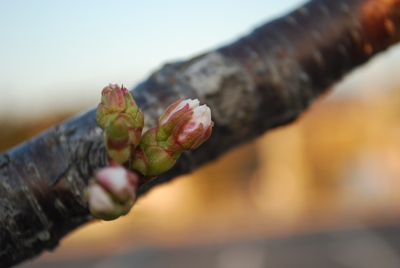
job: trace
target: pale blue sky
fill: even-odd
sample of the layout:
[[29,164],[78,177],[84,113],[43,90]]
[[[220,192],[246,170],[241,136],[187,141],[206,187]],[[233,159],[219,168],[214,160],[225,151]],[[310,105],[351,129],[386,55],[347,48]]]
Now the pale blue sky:
[[32,1],[24,0],[2,0],[0,6],[0,115],[4,116],[8,111],[25,113],[29,106],[30,114],[66,107],[89,107],[97,103],[101,88],[109,83],[122,83],[129,87],[133,86],[167,61],[173,61],[186,58],[229,42],[248,32],[255,27],[272,18],[287,12],[304,2],[299,0],[265,1],[256,0],[236,1],[221,0],[163,1],[159,0],[145,1],[91,1],[73,0],[65,1],[43,0]]
[[[230,42],[245,34],[265,22],[290,11],[306,1],[296,0],[266,1],[257,0],[235,1],[222,0],[132,1],[125,0],[107,1],[72,0],[66,1],[44,0],[1,0],[0,8],[0,118],[10,113],[17,114],[37,115],[44,112],[48,114],[61,109],[80,110],[94,106],[99,100],[101,89],[109,83],[122,83],[130,88],[145,78],[164,63],[186,58]],[[392,79],[381,75],[383,81],[393,81],[393,77],[399,77],[395,72],[395,63],[400,61],[399,48],[390,57],[386,56],[387,67],[375,67],[373,72],[392,75]]]

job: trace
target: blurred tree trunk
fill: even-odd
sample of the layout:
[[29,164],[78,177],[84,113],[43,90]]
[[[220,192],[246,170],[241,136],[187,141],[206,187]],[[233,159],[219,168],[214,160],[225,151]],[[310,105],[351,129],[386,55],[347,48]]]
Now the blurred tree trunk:
[[[348,72],[400,40],[400,0],[315,0],[287,15],[255,29],[252,33],[229,45],[183,62],[167,64],[131,92],[146,116],[146,126],[153,125],[163,109],[178,98],[196,98],[211,107],[215,124],[212,137],[199,150],[184,154],[173,169],[140,188],[137,194],[141,195],[157,184],[170,180],[177,176],[191,171],[205,163],[211,161],[231,148],[255,138],[269,129],[293,121],[321,94]],[[52,250],[64,235],[92,219],[82,193],[94,169],[107,165],[102,140],[102,131],[97,127],[94,109],[62,124],[52,127],[42,134],[0,155],[0,267],[8,267],[35,256],[45,250]]]

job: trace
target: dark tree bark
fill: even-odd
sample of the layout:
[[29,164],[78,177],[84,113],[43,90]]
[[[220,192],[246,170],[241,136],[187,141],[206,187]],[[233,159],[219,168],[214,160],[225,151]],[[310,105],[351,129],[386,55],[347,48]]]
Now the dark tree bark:
[[[153,125],[164,108],[178,98],[196,98],[211,107],[215,124],[212,138],[197,150],[183,155],[173,169],[139,188],[138,195],[143,194],[156,185],[170,180],[178,175],[187,173],[207,162],[211,161],[231,148],[256,137],[271,128],[291,122],[310,106],[315,99],[348,72],[400,40],[400,0],[315,0],[287,15],[264,25],[234,43],[186,61],[166,65],[132,91],[133,96],[146,116],[146,126]],[[94,169],[107,165],[102,140],[102,131],[97,126],[93,109],[48,130],[42,134],[0,155],[0,267],[8,267],[35,256],[45,250],[52,250],[64,235],[92,219],[82,193]]]

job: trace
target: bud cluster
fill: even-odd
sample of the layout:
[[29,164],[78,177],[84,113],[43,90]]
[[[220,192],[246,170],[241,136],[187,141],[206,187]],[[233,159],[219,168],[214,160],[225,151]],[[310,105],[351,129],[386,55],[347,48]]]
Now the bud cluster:
[[127,89],[111,84],[102,90],[100,103],[97,108],[96,119],[99,125],[104,131],[104,140],[110,166],[104,168],[94,172],[94,177],[89,184],[86,194],[86,198],[92,215],[98,218],[106,220],[112,220],[128,213],[136,199],[136,190],[139,185],[154,178],[169,169],[175,164],[181,153],[187,150],[194,150],[210,137],[213,125],[210,108],[205,105],[199,105],[198,99],[179,100],[169,106],[159,119],[158,125],[149,129],[142,135],[142,131],[144,124],[144,116]]

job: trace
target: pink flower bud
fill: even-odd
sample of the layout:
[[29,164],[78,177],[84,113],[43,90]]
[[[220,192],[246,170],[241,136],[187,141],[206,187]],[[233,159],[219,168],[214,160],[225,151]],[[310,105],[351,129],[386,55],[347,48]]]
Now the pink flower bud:
[[188,99],[186,100],[179,100],[169,106],[159,120],[159,124],[162,125],[166,124],[172,117],[176,117],[176,114],[181,115],[185,112],[199,106],[199,102],[197,99],[191,100],[193,99]]
[[99,184],[103,186],[107,190],[116,198],[120,201],[123,202],[129,199],[135,200],[136,196],[136,190],[139,180],[137,174],[133,173],[121,166],[117,165],[113,165],[99,170],[95,172],[95,177]]
[[120,88],[118,84],[108,84],[110,85],[104,88],[103,87],[101,101],[97,107],[96,116],[97,121],[100,127],[104,129],[110,116],[116,113],[125,113],[132,117],[134,126],[137,127],[143,128],[144,121],[144,117],[141,111],[137,106],[130,93],[125,87]]
[[90,182],[90,183],[86,191],[85,196],[88,203],[89,209],[92,215],[98,219],[109,220],[113,220],[123,215],[126,215],[130,210],[134,203],[133,199],[126,200],[125,202],[119,202],[113,199],[113,196],[104,188],[94,180]]
[[206,140],[208,139],[211,134],[213,124],[211,120],[211,110],[205,105],[199,106],[199,101],[197,100],[188,100],[182,101],[180,100],[170,106],[164,115],[159,119],[159,127],[157,131],[157,138],[158,144],[169,151],[180,153],[186,150],[192,150],[196,148]]
[[87,197],[90,209],[90,210],[102,212],[107,213],[110,211],[114,210],[114,205],[111,197],[110,194],[99,185],[95,182],[93,181],[88,185]]
[[144,123],[144,116],[138,107],[129,91],[125,87],[120,88],[117,84],[111,84],[102,90],[102,94],[101,103],[98,105],[96,113],[96,119],[99,125],[105,132],[105,142],[108,156],[122,164],[128,161],[131,155],[131,153],[139,144]]
[[95,172],[95,179],[90,182],[86,192],[86,198],[92,215],[103,220],[112,220],[128,213],[133,205],[136,198],[136,189],[140,180],[137,175],[118,165],[113,164],[110,166],[99,170]]
[[187,113],[186,118],[182,118],[174,130],[173,129],[172,135],[177,143],[181,145],[184,149],[188,150],[192,150],[196,148],[202,144],[206,140],[210,137],[213,124],[211,120],[211,112],[210,108],[205,105],[200,106],[196,107],[190,112],[192,113]]
[[199,106],[199,102],[197,99],[193,100],[179,100],[168,107],[165,113],[160,117],[158,126],[149,129],[143,136],[140,141],[140,146],[134,151],[132,161],[131,169],[138,171],[146,176],[156,176],[170,169],[176,162],[182,152],[186,150],[193,150],[199,146],[210,137],[213,124],[211,120],[211,110],[205,105]]
[[159,144],[168,150],[176,151],[191,150],[195,149],[202,143],[209,138],[213,124],[211,120],[211,110],[205,105],[199,106],[199,101],[196,99],[193,100],[189,99],[187,100],[179,100],[168,107],[165,113],[159,118],[159,127],[157,131],[157,139]]
[[121,89],[118,84],[108,84],[110,85],[102,89],[102,95],[101,102],[104,103],[105,107],[108,111],[110,113],[118,112],[122,112],[126,109],[126,105],[125,96],[127,89],[123,87]]
[[108,116],[115,113],[120,113],[126,110],[126,105],[125,94],[127,90],[126,88],[120,88],[118,84],[112,85],[114,84],[108,84],[110,85],[104,88],[101,93],[102,96],[96,112],[96,118],[99,125],[103,130],[106,125],[108,120]]

